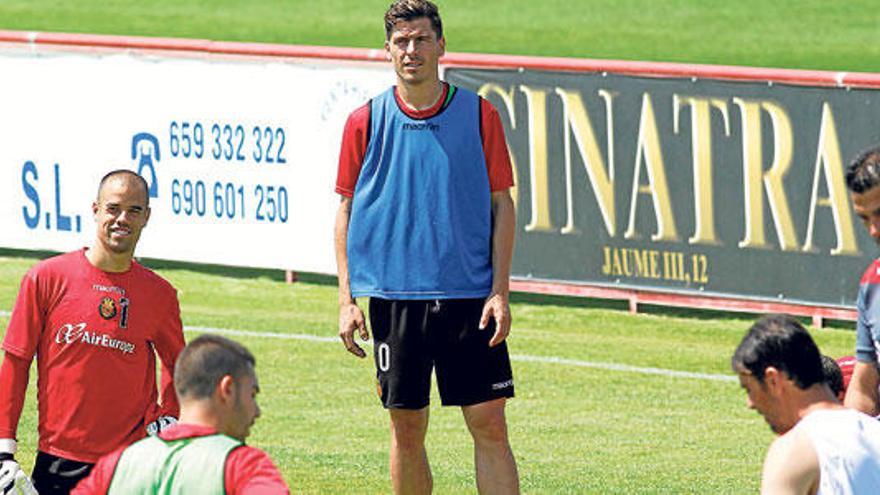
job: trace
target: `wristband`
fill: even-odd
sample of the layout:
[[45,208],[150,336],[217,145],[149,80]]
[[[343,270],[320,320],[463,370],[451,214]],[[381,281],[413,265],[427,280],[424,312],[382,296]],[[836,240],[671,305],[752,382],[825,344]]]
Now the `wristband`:
[[13,454],[17,453],[17,444],[16,440],[8,438],[0,438],[0,454],[4,453]]

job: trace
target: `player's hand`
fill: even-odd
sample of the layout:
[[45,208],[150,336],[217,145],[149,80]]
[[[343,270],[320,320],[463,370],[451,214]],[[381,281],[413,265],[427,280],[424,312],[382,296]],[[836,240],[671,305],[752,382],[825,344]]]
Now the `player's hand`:
[[365,351],[355,342],[354,335],[355,330],[357,330],[362,340],[367,341],[369,336],[363,311],[358,307],[355,302],[340,305],[339,322],[339,335],[346,349],[351,353],[358,357],[362,358],[366,357]]
[[[12,493],[36,493],[28,477],[14,458],[14,455],[17,450],[17,444],[16,440],[9,438],[0,439],[0,490],[3,494]],[[17,489],[20,484],[23,488]],[[27,491],[28,485],[31,491]]]
[[504,341],[509,334],[511,326],[511,318],[508,299],[507,296],[499,293],[492,293],[485,301],[479,326],[480,329],[485,329],[488,325],[490,317],[495,319],[495,331],[489,343],[490,348]]
[[172,426],[177,423],[177,418],[170,416],[159,416],[155,421],[148,423],[145,427],[147,435],[151,436],[155,436],[160,432]]
[[39,495],[33,484],[31,479],[23,470],[19,469],[15,475],[13,484],[8,491],[4,492],[13,495]]
[[0,463],[0,489],[4,495],[5,494],[12,492],[15,487],[17,477],[20,477],[19,474],[26,476],[17,462],[9,453],[0,454],[3,459]]

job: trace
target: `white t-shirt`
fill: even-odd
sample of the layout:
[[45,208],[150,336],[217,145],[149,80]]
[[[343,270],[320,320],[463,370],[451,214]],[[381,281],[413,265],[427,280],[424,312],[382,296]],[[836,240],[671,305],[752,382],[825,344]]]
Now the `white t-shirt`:
[[853,495],[875,493],[880,493],[880,421],[867,415],[851,409],[832,409],[814,411],[802,419],[795,427],[805,433],[813,445],[819,460],[820,472],[818,495]]

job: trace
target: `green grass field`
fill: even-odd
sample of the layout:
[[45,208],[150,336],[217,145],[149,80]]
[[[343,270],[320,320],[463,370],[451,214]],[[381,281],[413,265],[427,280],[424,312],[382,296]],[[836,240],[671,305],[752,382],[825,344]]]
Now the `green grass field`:
[[[585,366],[602,363],[730,376],[729,357],[750,323],[751,317],[695,314],[679,318],[665,311],[630,316],[616,304],[516,294],[513,302],[514,328],[509,343],[514,360],[517,397],[509,403],[508,417],[524,493],[756,493],[763,454],[773,436],[759,415],[745,407],[745,395],[736,382],[666,376]],[[281,273],[255,270],[207,269],[162,262],[157,270],[179,288],[184,325],[263,333],[275,335],[233,335],[257,355],[263,413],[248,441],[270,453],[295,493],[388,493],[387,418],[376,397],[372,361],[352,358],[336,340],[336,300],[333,280],[314,277],[292,285],[283,283]],[[428,441],[434,472],[436,493],[474,493],[471,444],[458,408],[441,408],[434,397]],[[0,310],[11,310],[20,277],[36,258],[0,257]],[[19,430],[23,463],[29,470],[36,439],[33,383]],[[836,356],[852,352],[854,336],[849,330],[813,331],[824,352]],[[325,339],[303,340],[302,335]],[[199,332],[187,331],[187,339]]]
[[[613,3],[596,0],[502,0],[439,0],[450,51],[686,62],[857,71],[880,71],[880,44],[876,43],[878,20],[875,3],[867,0],[842,2],[784,0],[778,1],[621,0]],[[0,3],[0,29],[84,32],[379,48],[383,38],[381,17],[390,0],[247,0],[78,0],[72,3],[55,0],[5,0]]]

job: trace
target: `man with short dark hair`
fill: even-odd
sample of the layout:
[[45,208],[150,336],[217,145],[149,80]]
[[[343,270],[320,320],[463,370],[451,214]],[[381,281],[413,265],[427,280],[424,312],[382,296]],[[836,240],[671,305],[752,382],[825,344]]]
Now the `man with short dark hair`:
[[515,228],[515,209],[508,189],[513,186],[513,174],[499,116],[491,104],[474,93],[439,80],[439,61],[447,45],[436,5],[426,0],[398,0],[389,7],[384,18],[386,38],[385,49],[398,78],[395,85],[352,113],[344,129],[336,190],[342,197],[336,220],[336,252],[339,280],[339,334],[347,350],[360,358],[367,354],[353,339],[356,329],[363,341],[369,337],[363,312],[356,303],[357,297],[370,297],[370,321],[381,400],[391,419],[390,467],[393,489],[398,493],[429,493],[433,485],[424,442],[427,429],[431,374],[435,370],[442,404],[460,406],[474,442],[477,485],[480,492],[517,493],[519,485],[515,460],[509,444],[505,414],[506,399],[514,396],[513,378],[505,340],[510,330],[509,279]]
[[[177,416],[178,406],[171,383],[174,361],[184,342],[176,290],[165,280],[133,260],[135,248],[150,216],[148,189],[144,179],[129,170],[115,170],[102,178],[92,209],[97,228],[92,247],[44,260],[29,270],[24,277],[3,341],[4,358],[0,372],[0,491],[7,489],[21,470],[13,456],[17,447],[15,436],[27,388],[31,361],[37,356],[39,423],[39,445],[33,472],[34,485],[41,494],[66,493],[87,474],[99,457],[143,437],[149,429],[169,424]],[[156,353],[161,361],[163,370],[161,396],[156,386]]]
[[822,361],[823,373],[825,380],[833,394],[842,405],[845,397],[845,391],[842,370],[835,359],[826,355],[821,356]]
[[758,411],[778,436],[770,446],[764,464],[761,489],[762,494],[869,493],[876,493],[880,484],[880,422],[867,415],[840,405],[826,383],[819,351],[809,334],[796,319],[782,315],[770,315],[762,318],[752,326],[737,348],[732,359],[732,368],[738,375],[741,386],[747,391],[747,406]]
[[245,347],[229,339],[213,335],[202,335],[188,344],[178,358],[174,378],[175,388],[181,404],[180,421],[175,425],[126,448],[122,448],[100,460],[90,476],[76,487],[74,494],[142,494],[187,493],[240,495],[245,494],[285,494],[290,492],[267,453],[243,444],[260,412],[256,399],[259,388],[255,370],[255,358]]
[[[880,351],[880,326],[875,323],[880,317],[880,258],[877,258],[865,271],[860,282],[857,304],[856,362],[844,404],[873,416],[880,415],[880,394],[877,389],[880,384]],[[846,183],[849,190],[855,213],[862,221],[868,233],[875,242],[880,243],[880,147],[874,147],[861,152],[849,166],[846,173]]]

